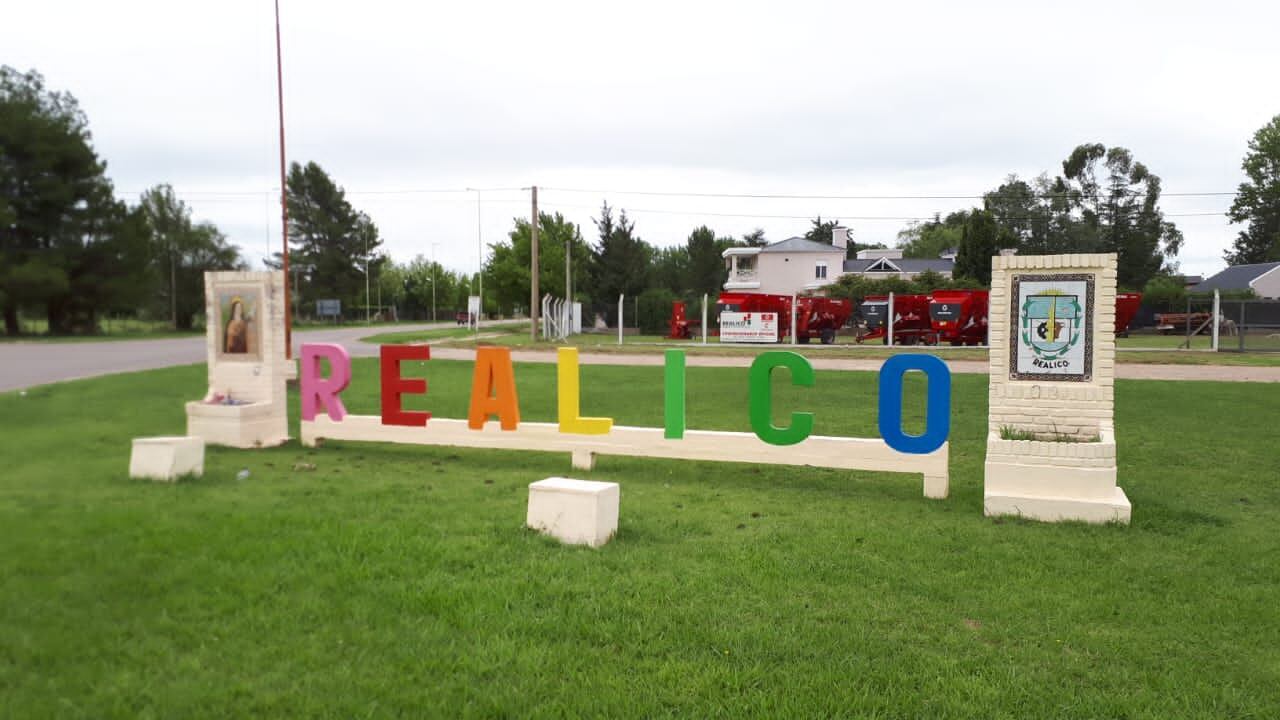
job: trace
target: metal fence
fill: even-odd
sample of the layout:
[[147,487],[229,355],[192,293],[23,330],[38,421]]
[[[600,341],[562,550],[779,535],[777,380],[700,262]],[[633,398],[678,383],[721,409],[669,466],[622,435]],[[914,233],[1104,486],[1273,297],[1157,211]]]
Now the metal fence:
[[1258,351],[1280,351],[1280,300],[1221,300],[1220,308],[1219,350],[1247,352]]

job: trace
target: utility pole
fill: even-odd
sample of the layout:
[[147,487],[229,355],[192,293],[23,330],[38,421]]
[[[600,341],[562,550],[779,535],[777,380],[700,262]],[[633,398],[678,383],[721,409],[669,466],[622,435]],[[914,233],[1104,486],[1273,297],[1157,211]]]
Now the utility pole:
[[367,232],[366,234],[366,323],[367,325],[371,324],[370,303],[369,264],[369,240]]
[[279,0],[275,0],[275,4],[278,102],[279,134],[282,228],[282,267],[284,283],[285,331],[285,359],[291,359],[291,342],[292,314],[290,305],[288,222],[285,138],[283,114],[283,94],[281,40],[279,13]]
[[479,304],[475,319],[475,330],[478,337],[479,334],[479,323],[483,315],[483,255],[482,232],[481,203],[481,195],[479,190],[476,190],[477,204],[477,232],[478,266],[477,277]]
[[538,211],[537,186],[531,186],[532,208],[531,231],[531,267],[530,336],[532,341],[536,342],[538,333],[539,297],[539,257],[538,234]]

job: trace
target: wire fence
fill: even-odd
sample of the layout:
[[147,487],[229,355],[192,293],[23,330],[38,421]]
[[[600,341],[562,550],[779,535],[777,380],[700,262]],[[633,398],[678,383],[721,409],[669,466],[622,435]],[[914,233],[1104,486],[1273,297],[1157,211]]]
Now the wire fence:
[[1245,352],[1280,352],[1280,300],[1222,300],[1220,306],[1219,350]]

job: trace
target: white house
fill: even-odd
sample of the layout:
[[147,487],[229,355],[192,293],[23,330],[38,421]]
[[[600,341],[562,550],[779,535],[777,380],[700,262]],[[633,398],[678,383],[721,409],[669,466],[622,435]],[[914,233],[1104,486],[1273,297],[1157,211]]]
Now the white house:
[[1274,299],[1280,297],[1280,262],[1263,263],[1232,266],[1188,289],[1192,292],[1235,291],[1251,290],[1260,298]]
[[761,247],[738,247],[725,249],[723,256],[729,264],[730,273],[723,289],[732,291],[788,295],[818,289],[832,282],[842,273],[846,249],[844,245],[828,245],[807,240],[799,236]]
[[947,254],[937,259],[919,259],[903,258],[901,249],[874,249],[858,251],[856,259],[845,259],[849,240],[848,228],[838,227],[833,229],[833,245],[828,245],[794,237],[762,247],[736,247],[726,249],[723,254],[730,271],[723,290],[730,291],[788,295],[813,291],[833,282],[843,274],[855,274],[870,277],[898,277],[909,279],[926,270],[932,270],[950,279],[954,263],[954,254]]

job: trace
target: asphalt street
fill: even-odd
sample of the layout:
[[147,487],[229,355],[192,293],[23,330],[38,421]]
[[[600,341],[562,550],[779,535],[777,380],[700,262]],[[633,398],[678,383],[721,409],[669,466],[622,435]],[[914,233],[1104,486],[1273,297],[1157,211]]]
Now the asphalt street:
[[[189,337],[149,340],[62,342],[35,341],[31,342],[0,343],[0,392],[73,379],[206,362],[205,335]],[[422,330],[457,327],[453,322],[397,326],[393,328],[357,326],[309,329],[293,332],[294,353],[301,342],[330,342],[342,344],[352,356],[376,355],[377,346],[358,342],[359,338],[382,332]]]
[[[32,342],[0,343],[0,391],[15,390],[38,385],[87,377],[205,362],[206,356],[204,336],[171,339],[85,342]],[[1122,379],[1235,381],[1242,382],[1280,382],[1280,367],[1119,363],[1116,367],[1117,377]],[[295,354],[300,342],[331,342],[343,345],[352,356],[376,356],[378,346],[360,342],[360,338],[392,329],[376,327],[346,326],[298,331],[294,335]],[[600,354],[582,353],[581,364],[640,365],[660,365],[663,361],[661,354]],[[877,371],[884,360],[874,359],[825,358],[814,352],[809,359],[816,369]],[[689,366],[718,367],[740,367],[749,365],[752,358],[745,356],[689,355]],[[448,347],[447,342],[432,347],[432,358],[467,360],[474,358],[474,350]],[[946,360],[953,373],[987,374],[989,370],[988,362],[969,360]],[[555,352],[514,350],[511,357],[518,362],[555,362]],[[456,327],[453,323],[395,326],[394,331]]]

